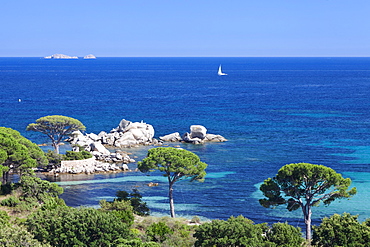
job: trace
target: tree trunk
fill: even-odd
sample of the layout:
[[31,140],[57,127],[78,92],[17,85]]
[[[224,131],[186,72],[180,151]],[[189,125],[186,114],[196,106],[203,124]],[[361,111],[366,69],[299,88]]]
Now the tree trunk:
[[59,147],[58,143],[53,142],[52,145],[54,148],[56,153],[59,154]]
[[174,201],[173,198],[173,186],[174,182],[171,182],[169,177],[169,197],[170,209],[170,213],[172,218],[175,218]]
[[312,216],[311,206],[308,202],[306,205],[302,206],[302,210],[304,215],[305,224],[306,228],[306,240],[311,240],[311,214]]
[[2,184],[4,184],[4,185],[9,182],[9,171],[5,171],[7,172],[3,172],[2,180]]

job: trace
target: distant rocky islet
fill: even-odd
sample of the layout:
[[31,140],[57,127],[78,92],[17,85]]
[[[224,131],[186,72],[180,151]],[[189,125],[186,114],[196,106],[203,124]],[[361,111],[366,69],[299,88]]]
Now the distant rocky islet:
[[[136,161],[130,157],[128,153],[122,151],[121,148],[126,148],[144,146],[161,146],[168,142],[183,142],[195,144],[201,144],[207,142],[223,142],[228,140],[220,135],[208,134],[206,128],[201,125],[190,125],[190,131],[180,135],[178,131],[158,138],[154,138],[155,131],[153,126],[143,122],[133,122],[122,119],[117,127],[112,129],[109,133],[102,131],[98,134],[92,133],[86,133],[84,134],[79,131],[75,131],[71,137],[66,140],[74,147],[74,151],[79,151],[80,147],[94,155],[91,159],[79,161],[62,161],[61,166],[50,171],[55,174],[64,173],[71,173],[75,174],[82,173],[89,173],[115,171],[121,170],[125,171],[129,170],[127,165]],[[112,149],[118,149],[114,152],[111,152]]]
[[[72,56],[61,54],[52,54],[54,55],[44,57],[44,59],[78,59],[78,57],[76,56]],[[83,59],[96,59],[96,57],[92,54],[91,54],[84,56]]]

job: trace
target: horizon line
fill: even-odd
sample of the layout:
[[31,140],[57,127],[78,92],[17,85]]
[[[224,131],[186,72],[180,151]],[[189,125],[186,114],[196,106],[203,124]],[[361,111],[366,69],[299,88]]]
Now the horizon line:
[[[369,58],[370,56],[325,56],[320,55],[316,56],[96,56],[96,58]],[[93,59],[84,59],[84,56],[76,56],[77,58],[54,58],[49,59],[44,57],[45,56],[0,56],[0,58],[40,58],[48,60],[77,60],[81,58],[84,60],[95,60]]]

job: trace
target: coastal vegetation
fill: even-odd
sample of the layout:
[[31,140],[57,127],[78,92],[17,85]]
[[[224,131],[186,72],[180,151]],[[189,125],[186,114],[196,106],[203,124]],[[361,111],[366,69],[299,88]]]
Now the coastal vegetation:
[[36,123],[32,123],[27,126],[26,131],[32,131],[39,132],[45,134],[51,140],[53,148],[54,148],[56,153],[59,153],[59,145],[63,138],[71,135],[75,131],[81,130],[85,130],[86,128],[79,120],[69,117],[58,115],[48,116],[42,117],[36,120]]
[[[268,207],[286,205],[289,211],[301,208],[304,214],[306,227],[306,240],[302,235],[301,229],[285,223],[277,223],[270,225],[266,223],[256,224],[251,220],[243,216],[231,217],[227,220],[215,220],[202,222],[197,216],[190,220],[175,217],[172,193],[174,182],[185,179],[203,181],[207,164],[200,161],[198,156],[188,150],[166,147],[152,148],[145,159],[138,163],[139,170],[143,172],[159,171],[168,178],[171,207],[171,217],[155,217],[149,216],[150,211],[137,188],[130,192],[117,190],[116,197],[113,201],[100,200],[100,208],[81,207],[75,208],[67,206],[59,196],[63,193],[63,188],[54,183],[43,180],[35,176],[34,170],[62,157],[75,159],[87,157],[85,152],[69,152],[63,156],[54,152],[45,153],[36,145],[12,129],[0,127],[0,177],[8,177],[8,171],[18,172],[19,176],[18,180],[3,179],[0,192],[0,246],[98,246],[137,247],[182,247],[267,246],[271,247],[324,246],[369,246],[370,238],[370,219],[360,223],[357,216],[347,213],[325,217],[320,225],[311,227],[311,206],[317,206],[321,201],[328,206],[333,200],[352,197],[356,192],[356,188],[349,189],[351,182],[350,178],[346,179],[332,169],[324,166],[305,163],[290,164],[282,167],[274,178],[266,179],[260,188],[266,198],[260,200],[261,205]],[[313,235],[311,242],[311,231]]]
[[140,162],[138,162],[138,169],[142,172],[149,172],[157,170],[165,174],[163,175],[168,178],[169,188],[169,195],[170,211],[171,217],[175,218],[175,213],[173,195],[174,186],[175,182],[188,178],[192,181],[196,180],[201,181],[203,180],[206,174],[205,170],[208,164],[201,162],[199,157],[195,154],[187,150],[170,147],[159,147],[157,148],[153,148],[148,151],[147,157]]
[[295,247],[302,246],[305,241],[302,237],[301,230],[286,223],[274,223],[271,227],[264,223],[255,225],[253,221],[242,216],[237,217],[230,217],[227,221],[219,220],[215,220],[211,222],[205,223],[196,228],[194,236],[197,239],[194,246],[197,247],[220,246],[247,246],[270,247],[274,246],[285,247]]
[[360,223],[357,215],[352,215],[348,213],[343,213],[342,215],[336,214],[322,219],[322,223],[318,226],[313,226],[313,239],[312,243],[316,246],[328,247],[335,246],[351,246],[362,247],[369,246],[370,240],[370,219],[368,219],[364,222]]
[[[231,217],[227,220],[216,220],[201,222],[196,216],[191,220],[180,218],[146,216],[142,217],[135,214],[129,201],[121,200],[106,204],[102,203],[99,209],[83,207],[75,208],[69,207],[62,203],[55,203],[58,195],[61,191],[56,184],[45,181],[44,187],[49,193],[36,192],[21,196],[21,191],[29,191],[29,187],[38,189],[40,181],[36,178],[27,176],[22,179],[29,182],[23,184],[17,183],[13,185],[14,190],[10,194],[20,201],[25,200],[34,201],[33,206],[20,208],[14,205],[3,203],[5,199],[1,200],[2,206],[0,210],[0,246],[82,246],[151,247],[192,247],[211,247],[215,246],[220,247],[233,246],[248,247],[252,246],[287,247],[309,246],[308,242],[304,239],[300,228],[284,223],[277,223],[270,225],[266,223],[256,224],[251,220],[242,216]],[[367,220],[363,223],[358,222],[357,217],[349,214],[334,215],[329,218],[324,218],[319,226],[313,227],[313,241],[311,246],[368,246],[370,235],[370,225]],[[41,200],[34,197],[44,198]]]
[[304,220],[306,228],[306,239],[311,240],[311,224],[312,206],[318,206],[321,201],[326,205],[328,205],[336,199],[348,198],[356,194],[356,188],[348,189],[352,181],[348,178],[344,179],[341,175],[330,168],[322,165],[316,165],[308,163],[292,163],[284,166],[280,169],[275,177],[266,179],[260,188],[264,195],[268,199],[260,199],[260,204],[265,207],[273,207],[281,205],[286,205],[289,211],[293,211],[301,208],[304,216]]
[[9,172],[23,174],[32,171],[31,168],[35,168],[39,166],[46,166],[48,163],[43,151],[34,143],[24,137],[17,131],[10,128],[0,127],[0,174],[2,177],[3,184],[9,182]]

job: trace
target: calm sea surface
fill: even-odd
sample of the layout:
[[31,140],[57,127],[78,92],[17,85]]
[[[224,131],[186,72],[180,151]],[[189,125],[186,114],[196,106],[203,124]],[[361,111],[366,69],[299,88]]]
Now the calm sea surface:
[[[87,128],[87,133],[109,131],[117,126],[122,118],[135,122],[142,120],[152,125],[156,132],[155,137],[175,132],[186,133],[191,125],[198,124],[205,126],[209,133],[223,135],[229,142],[198,145],[182,144],[181,146],[199,155],[202,161],[208,163],[207,176],[204,183],[182,181],[175,185],[175,209],[179,216],[198,216],[210,219],[225,219],[242,214],[256,222],[286,222],[301,226],[303,222],[301,211],[289,212],[283,208],[266,209],[259,205],[258,200],[262,196],[258,189],[263,180],[276,174],[279,168],[288,163],[305,162],[326,165],[351,178],[359,193],[351,199],[333,203],[328,207],[320,206],[313,210],[316,225],[322,217],[345,212],[359,215],[360,221],[370,217],[370,156],[370,58],[99,58],[95,60],[48,60],[37,58],[0,58],[0,125],[18,130],[26,137],[39,144],[48,142],[47,138],[37,133],[31,133],[24,131],[27,125],[42,116],[58,114],[79,119]],[[149,175],[136,172],[112,174],[61,176],[57,182],[66,189],[62,197],[69,206],[97,206],[100,199],[112,200],[117,190],[139,189],[154,215],[168,215],[167,182],[159,173]],[[137,161],[145,157],[148,147],[128,150]],[[227,76],[217,76],[217,68],[221,63]],[[147,187],[148,182],[159,182],[159,187]],[[135,169],[136,165],[132,163],[129,168]]]

